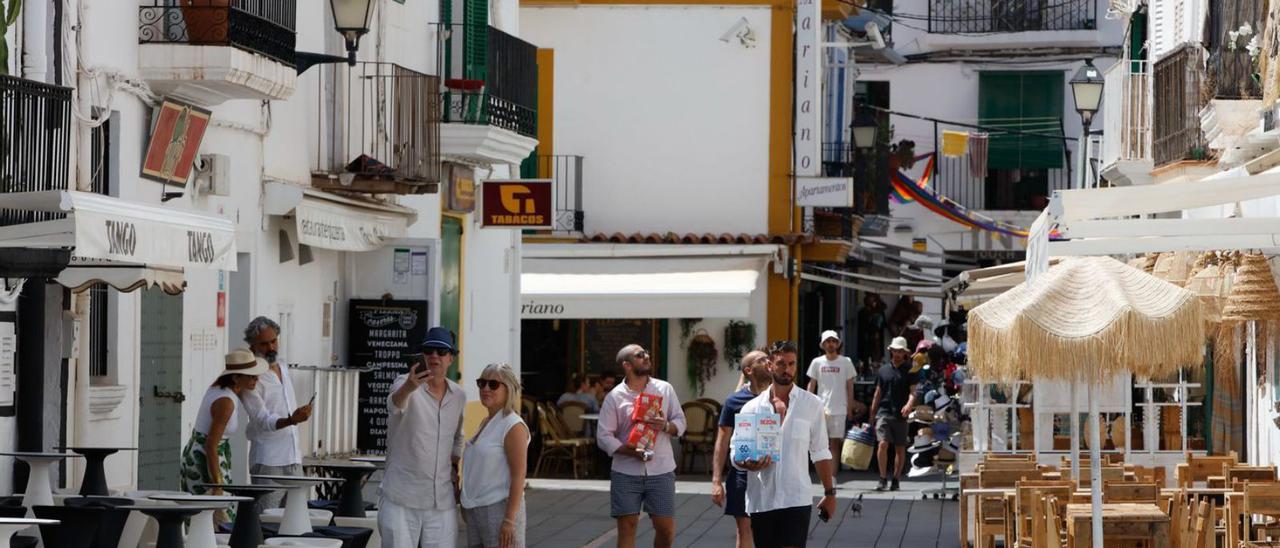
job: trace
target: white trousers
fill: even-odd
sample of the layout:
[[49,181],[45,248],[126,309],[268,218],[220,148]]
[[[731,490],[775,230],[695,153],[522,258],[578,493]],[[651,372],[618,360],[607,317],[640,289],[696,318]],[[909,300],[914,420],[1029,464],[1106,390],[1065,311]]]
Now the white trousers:
[[398,505],[382,497],[379,502],[377,520],[383,548],[456,548],[457,544],[458,521],[456,507],[443,510],[425,510],[409,508]]

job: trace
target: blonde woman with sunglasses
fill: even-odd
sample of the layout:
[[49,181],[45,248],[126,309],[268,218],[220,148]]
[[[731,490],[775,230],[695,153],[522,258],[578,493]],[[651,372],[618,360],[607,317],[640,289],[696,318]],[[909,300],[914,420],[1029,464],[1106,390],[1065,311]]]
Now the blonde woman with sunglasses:
[[519,377],[509,364],[500,363],[487,365],[477,380],[481,402],[488,412],[477,433],[467,443],[463,456],[463,475],[461,499],[467,534],[466,545],[470,548],[524,548],[526,522],[523,495],[527,466],[527,454],[530,434],[517,409],[522,396]]

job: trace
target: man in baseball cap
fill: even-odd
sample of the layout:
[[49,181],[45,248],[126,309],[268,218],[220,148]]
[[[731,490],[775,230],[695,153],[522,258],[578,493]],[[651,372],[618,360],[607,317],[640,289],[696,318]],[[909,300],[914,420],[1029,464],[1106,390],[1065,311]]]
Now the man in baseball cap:
[[400,547],[432,546],[455,547],[457,528],[456,503],[459,483],[458,466],[463,450],[462,420],[466,399],[464,390],[445,376],[457,353],[452,332],[442,327],[432,327],[419,347],[423,353],[407,374],[401,375],[392,382],[387,400],[388,418],[386,466],[382,483],[378,517],[379,531],[385,545]]
[[822,399],[831,453],[839,456],[846,428],[847,421],[854,420],[855,410],[861,412],[861,404],[853,399],[853,392],[856,370],[850,358],[841,354],[842,342],[837,332],[832,330],[827,330],[822,333],[820,342],[824,355],[813,358],[807,370],[808,381],[807,390]]

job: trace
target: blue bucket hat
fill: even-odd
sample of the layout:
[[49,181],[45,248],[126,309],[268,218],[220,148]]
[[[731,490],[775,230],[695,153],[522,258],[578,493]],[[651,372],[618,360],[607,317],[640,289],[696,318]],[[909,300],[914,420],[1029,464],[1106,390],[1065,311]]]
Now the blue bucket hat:
[[441,348],[449,350],[456,353],[457,349],[454,344],[454,339],[452,333],[447,329],[443,327],[434,327],[429,329],[424,340],[420,345],[420,349],[437,349]]

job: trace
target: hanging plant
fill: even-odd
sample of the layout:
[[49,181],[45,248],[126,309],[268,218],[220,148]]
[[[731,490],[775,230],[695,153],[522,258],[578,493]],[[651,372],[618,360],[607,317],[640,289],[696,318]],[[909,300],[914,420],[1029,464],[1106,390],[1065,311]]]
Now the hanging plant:
[[687,318],[679,320],[681,332],[680,335],[680,343],[682,349],[686,347],[693,332],[693,328],[699,323],[701,322],[701,318]]
[[8,61],[9,46],[5,37],[7,30],[17,22],[22,3],[21,0],[0,0],[0,74],[8,75]]
[[703,394],[706,384],[716,373],[719,354],[714,341],[705,330],[699,328],[687,344],[686,359],[686,367],[690,385],[699,397]]
[[725,343],[724,357],[731,368],[738,368],[742,358],[755,347],[756,335],[756,328],[754,324],[748,322],[730,321],[725,330]]

